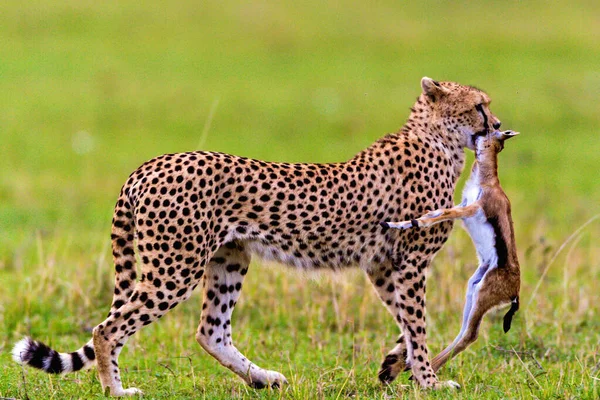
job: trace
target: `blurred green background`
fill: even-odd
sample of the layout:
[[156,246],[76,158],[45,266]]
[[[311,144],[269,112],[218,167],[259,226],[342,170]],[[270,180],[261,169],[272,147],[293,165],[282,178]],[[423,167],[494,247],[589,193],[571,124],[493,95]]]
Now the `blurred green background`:
[[[0,279],[7,284],[0,288],[1,349],[8,350],[19,323],[23,277],[34,284],[38,273],[44,275],[50,253],[63,280],[97,262],[98,296],[108,306],[112,271],[108,241],[112,209],[121,185],[139,164],[159,154],[204,149],[275,161],[333,162],[346,160],[378,138],[401,128],[419,91],[422,76],[474,85],[487,91],[493,100],[492,109],[505,127],[523,133],[500,156],[500,177],[511,202],[524,270],[524,289],[532,290],[543,272],[549,257],[571,233],[600,211],[600,1],[487,1],[483,2],[311,1],[170,1],[4,1],[0,3]],[[583,309],[576,319],[597,318],[598,295],[592,285],[600,278],[597,222],[578,237],[573,278],[566,287],[561,281],[563,270],[549,271],[553,284],[543,295],[549,301],[544,318],[553,319],[556,302],[566,301],[572,309]],[[444,262],[465,250],[471,268],[476,261],[465,233],[457,233],[433,268],[459,292],[454,311],[460,308],[460,294],[469,272],[459,279],[444,273]],[[60,296],[56,291],[52,297],[37,299],[40,309]],[[99,304],[86,304],[83,312],[95,313]]]
[[[600,26],[598,2],[564,3],[497,1],[462,4],[444,1],[403,4],[394,1],[362,2],[185,2],[5,1],[0,6],[0,113],[1,152],[0,215],[4,240],[38,228],[54,229],[57,224],[83,230],[108,229],[113,201],[128,174],[144,161],[162,153],[207,149],[272,160],[321,162],[345,160],[386,133],[400,129],[419,90],[419,80],[423,75],[475,85],[487,91],[494,100],[493,109],[507,127],[524,133],[502,156],[501,175],[515,203],[516,214],[526,206],[557,222],[585,217],[592,209],[599,210],[600,184],[598,177],[600,146],[598,97],[600,93]],[[214,103],[215,111],[205,140],[200,140]]]

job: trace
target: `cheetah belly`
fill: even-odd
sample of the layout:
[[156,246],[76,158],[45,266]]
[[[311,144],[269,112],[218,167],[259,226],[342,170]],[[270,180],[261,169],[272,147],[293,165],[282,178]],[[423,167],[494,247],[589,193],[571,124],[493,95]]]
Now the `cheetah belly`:
[[268,241],[267,240],[245,240],[250,252],[254,255],[266,261],[271,261],[300,269],[307,270],[319,269],[324,268],[334,270],[350,267],[360,263],[353,256],[349,248],[347,252],[335,251],[324,244],[319,250],[314,246],[298,243],[289,247],[289,241],[282,241],[274,240]]
[[315,261],[307,255],[295,253],[294,249],[288,250],[283,250],[281,245],[274,243],[267,243],[260,240],[251,240],[246,243],[251,253],[266,261],[271,261],[303,269],[315,268]]
[[464,219],[464,224],[476,248],[480,264],[484,264],[492,267],[497,266],[498,258],[495,245],[495,234],[492,226],[488,222],[483,210],[479,209],[472,217]]

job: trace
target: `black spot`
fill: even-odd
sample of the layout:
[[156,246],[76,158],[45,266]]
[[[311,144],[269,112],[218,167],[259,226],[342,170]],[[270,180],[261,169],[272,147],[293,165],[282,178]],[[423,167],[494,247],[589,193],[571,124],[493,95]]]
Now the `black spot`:
[[124,303],[122,300],[118,300],[114,302],[113,307],[116,309],[120,308]]
[[226,268],[227,272],[230,272],[239,271],[240,267],[240,264],[228,264]]

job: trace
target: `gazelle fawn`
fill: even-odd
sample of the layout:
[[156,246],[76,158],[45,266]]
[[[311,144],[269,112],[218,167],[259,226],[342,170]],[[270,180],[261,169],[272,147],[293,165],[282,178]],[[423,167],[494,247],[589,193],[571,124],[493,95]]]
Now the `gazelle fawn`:
[[504,332],[510,329],[512,317],[519,307],[520,270],[514,234],[510,202],[500,185],[497,170],[497,155],[503,149],[505,140],[515,136],[519,132],[495,131],[474,136],[476,158],[469,178],[464,189],[461,204],[452,208],[432,211],[418,218],[400,222],[382,222],[384,226],[403,229],[428,227],[439,222],[461,218],[476,248],[479,261],[479,267],[470,279],[468,283],[461,330],[453,342],[432,360],[432,367],[435,372],[450,359],[462,351],[477,339],[480,324],[485,313],[495,307],[510,303],[511,307],[504,318]]

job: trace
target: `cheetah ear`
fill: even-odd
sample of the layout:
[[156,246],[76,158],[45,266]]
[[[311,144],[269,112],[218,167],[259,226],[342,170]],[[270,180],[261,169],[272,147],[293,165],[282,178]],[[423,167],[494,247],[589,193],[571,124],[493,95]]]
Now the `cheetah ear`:
[[423,77],[421,81],[421,86],[424,94],[433,102],[434,102],[449,92],[449,90],[441,85],[440,83],[432,79],[427,77]]

